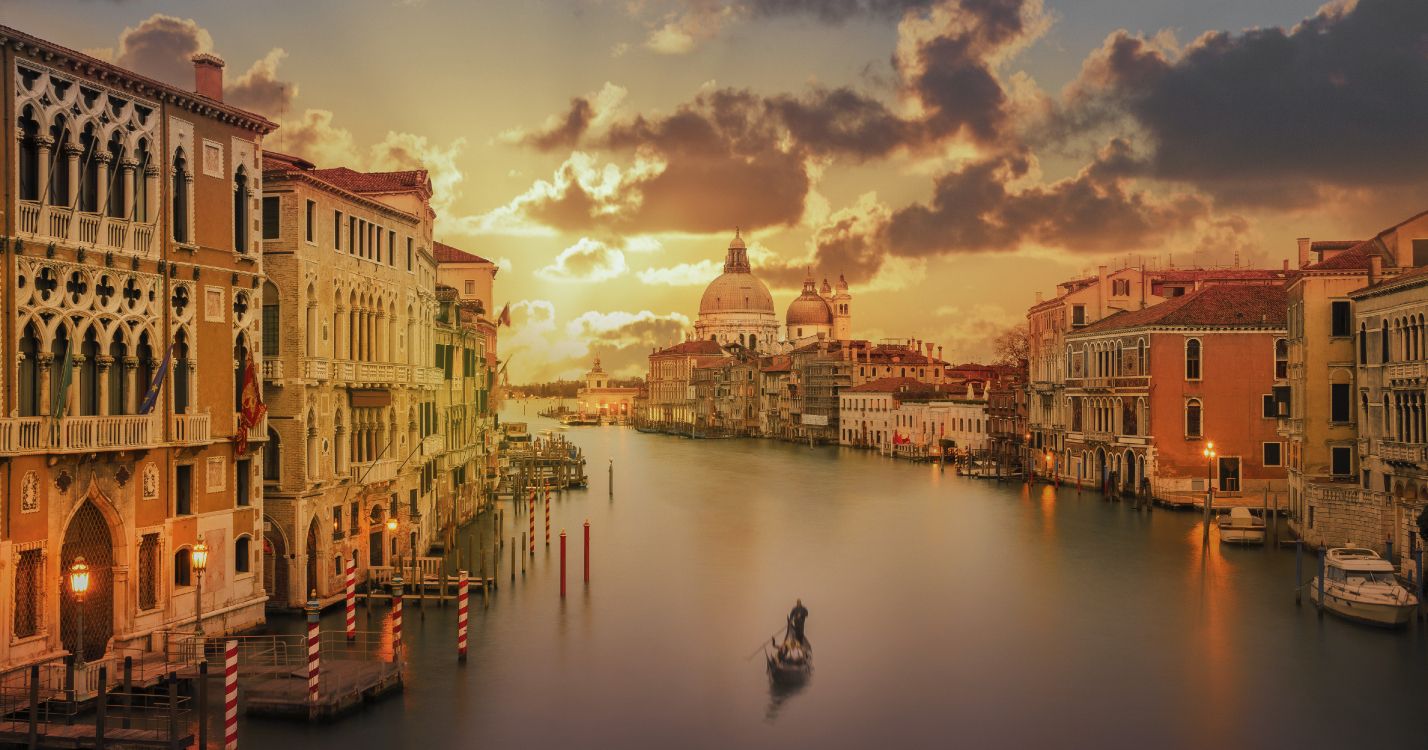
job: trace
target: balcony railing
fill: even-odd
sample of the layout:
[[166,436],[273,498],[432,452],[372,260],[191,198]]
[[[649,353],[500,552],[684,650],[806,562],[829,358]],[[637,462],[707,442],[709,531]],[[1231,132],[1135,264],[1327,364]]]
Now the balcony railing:
[[1420,362],[1411,362],[1409,363],[1397,363],[1388,365],[1386,369],[1386,378],[1390,381],[1416,380],[1423,379],[1425,370],[1424,363]]
[[209,414],[177,414],[172,416],[172,442],[183,444],[203,444],[211,441],[211,420]]
[[1378,441],[1378,453],[1381,460],[1417,463],[1425,463],[1425,445],[1413,444],[1394,441]]
[[66,206],[53,206],[31,201],[19,201],[19,233],[43,241],[57,241],[92,247],[97,250],[131,253],[143,257],[151,256],[154,252],[155,223],[151,222],[135,222],[102,214],[75,211]]
[[282,380],[284,376],[284,371],[282,359],[270,358],[262,360],[262,374],[264,379],[269,381]]
[[351,477],[354,482],[371,483],[387,482],[395,479],[399,468],[402,462],[396,459],[383,459],[369,462],[353,462],[349,467]]
[[[248,441],[265,441],[267,438],[267,416],[265,415],[262,419],[248,428]],[[236,435],[240,425],[241,414],[234,411],[233,418],[233,432]]]
[[310,380],[325,381],[330,378],[330,363],[327,359],[308,358],[304,360],[304,377]]
[[356,380],[365,383],[371,383],[390,384],[394,382],[395,374],[395,365],[388,363],[357,362]]
[[155,415],[122,415],[118,416],[90,416],[68,417],[58,420],[47,417],[23,417],[0,420],[0,452],[11,454],[51,452],[76,452],[154,447],[160,443],[159,418]]

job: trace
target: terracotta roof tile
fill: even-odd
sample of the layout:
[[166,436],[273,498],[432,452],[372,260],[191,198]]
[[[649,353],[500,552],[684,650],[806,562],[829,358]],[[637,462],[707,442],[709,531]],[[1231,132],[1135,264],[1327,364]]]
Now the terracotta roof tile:
[[487,259],[440,242],[433,242],[433,253],[437,263],[492,263]]
[[1245,327],[1270,325],[1284,326],[1287,318],[1287,297],[1284,287],[1279,285],[1208,285],[1197,291],[1140,310],[1120,312],[1069,334],[1080,335],[1148,326],[1193,326]]
[[1370,265],[1370,257],[1378,254],[1377,239],[1356,242],[1351,247],[1344,249],[1327,259],[1304,267],[1302,270],[1367,270]]
[[431,183],[426,170],[413,170],[389,172],[359,172],[346,167],[311,170],[313,176],[343,189],[356,193],[385,193],[418,190],[431,194]]
[[704,339],[685,341],[670,347],[656,351],[652,356],[673,355],[718,355],[723,353],[723,349],[717,342]]

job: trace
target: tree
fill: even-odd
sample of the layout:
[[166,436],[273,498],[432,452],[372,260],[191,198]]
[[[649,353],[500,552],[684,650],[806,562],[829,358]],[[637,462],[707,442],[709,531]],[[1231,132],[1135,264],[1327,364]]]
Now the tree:
[[1029,358],[1029,338],[1027,325],[1023,323],[1008,327],[994,339],[994,350],[996,357],[996,364],[1008,366],[1018,366]]

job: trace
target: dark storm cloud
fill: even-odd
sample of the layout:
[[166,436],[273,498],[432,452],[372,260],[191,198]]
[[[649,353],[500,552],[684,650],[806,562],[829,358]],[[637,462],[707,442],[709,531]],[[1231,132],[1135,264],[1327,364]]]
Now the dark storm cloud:
[[867,17],[881,19],[895,19],[910,11],[924,10],[935,4],[938,0],[748,0],[742,4],[756,16],[771,17],[798,16],[815,18],[830,23],[840,23],[853,18]]
[[563,117],[558,118],[556,123],[550,127],[527,135],[521,138],[520,143],[541,151],[550,151],[575,147],[587,130],[594,115],[594,107],[587,97],[577,97],[572,100],[569,108]]
[[255,62],[245,73],[231,80],[225,87],[225,101],[238,107],[259,113],[272,118],[276,118],[288,112],[298,92],[296,84],[278,78],[278,65],[287,53],[281,49],[273,49],[264,57]]
[[195,53],[211,51],[212,39],[208,32],[194,21],[160,14],[155,14],[132,28],[127,28],[121,33],[114,62],[120,66],[177,86],[192,86],[194,82],[193,66],[190,59]]
[[1331,5],[1292,29],[1264,28],[1239,33],[1215,32],[1200,37],[1178,57],[1144,38],[1117,31],[1085,64],[1080,79],[1070,87],[1056,136],[1077,138],[1085,128],[1126,121],[1145,137],[1144,152],[1120,165],[1126,174],[1185,182],[1207,190],[1224,203],[1303,205],[1317,201],[1319,185],[1373,188],[1419,182],[1428,162],[1428,44],[1428,4],[1420,0],[1361,0],[1355,5]]

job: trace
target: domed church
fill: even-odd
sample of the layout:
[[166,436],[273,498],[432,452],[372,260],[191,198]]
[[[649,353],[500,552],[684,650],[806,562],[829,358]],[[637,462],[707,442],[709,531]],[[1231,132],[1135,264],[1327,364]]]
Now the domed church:
[[835,290],[826,278],[819,289],[810,271],[804,280],[801,294],[790,304],[786,314],[786,340],[796,345],[820,339],[847,340],[851,339],[851,298],[845,278],[840,274]]
[[704,292],[695,326],[696,338],[716,341],[723,345],[739,344],[755,351],[774,352],[779,329],[772,297],[767,286],[752,273],[745,243],[737,229],[735,236],[728,247],[722,274],[710,283]]

